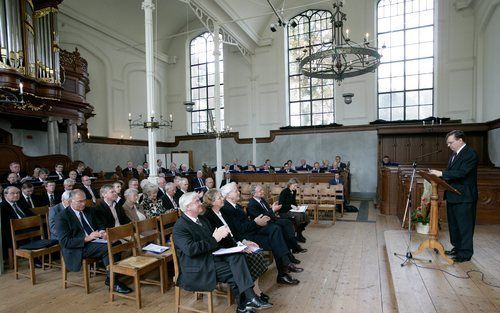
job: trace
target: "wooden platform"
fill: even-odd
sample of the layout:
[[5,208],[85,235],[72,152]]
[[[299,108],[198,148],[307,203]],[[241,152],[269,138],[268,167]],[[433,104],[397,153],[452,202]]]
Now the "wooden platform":
[[[471,279],[463,279],[451,276],[435,269],[441,269],[459,277],[467,277],[467,271],[476,270],[483,272],[485,276],[485,280],[495,285],[500,285],[500,226],[476,226],[474,241],[475,252],[471,262],[449,265],[432,251],[428,250],[414,257],[433,261],[414,261],[419,265],[426,268],[417,267],[413,263],[401,267],[402,259],[394,255],[394,253],[405,254],[408,241],[408,232],[403,230],[389,230],[384,232],[391,276],[398,309],[400,313],[439,312],[500,312],[500,288],[495,288],[488,286],[482,282],[480,273],[470,273]],[[420,243],[427,237],[415,233],[411,245],[411,251],[415,251]],[[447,230],[442,230],[440,240],[449,249],[449,241],[447,237]]]

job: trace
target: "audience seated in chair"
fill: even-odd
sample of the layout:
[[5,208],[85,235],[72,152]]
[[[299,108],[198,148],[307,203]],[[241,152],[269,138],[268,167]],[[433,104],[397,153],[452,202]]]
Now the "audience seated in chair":
[[66,208],[69,206],[69,200],[71,193],[71,191],[66,191],[62,194],[61,198],[61,202],[49,208],[48,219],[48,225],[50,233],[50,238],[53,239],[60,240],[59,236],[57,232],[56,223],[56,219],[59,214]]
[[126,215],[132,222],[141,221],[146,219],[146,214],[144,211],[142,204],[137,203],[139,197],[137,189],[130,188],[124,191],[124,195],[125,201],[123,205],[123,210]]

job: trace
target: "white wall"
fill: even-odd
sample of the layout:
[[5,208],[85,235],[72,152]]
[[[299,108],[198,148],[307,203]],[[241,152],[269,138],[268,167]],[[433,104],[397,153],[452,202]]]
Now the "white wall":
[[500,49],[500,1],[493,1],[495,5],[492,4],[485,13],[484,19],[479,20],[484,21],[483,28],[479,30],[483,32],[484,42],[484,50],[483,61],[484,66],[483,77],[483,106],[484,110],[483,115],[483,120],[486,121],[492,120],[500,117],[500,63],[499,59]]

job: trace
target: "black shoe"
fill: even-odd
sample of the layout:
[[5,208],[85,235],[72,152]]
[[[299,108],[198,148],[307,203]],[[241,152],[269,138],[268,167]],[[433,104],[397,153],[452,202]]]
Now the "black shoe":
[[282,275],[277,277],[277,282],[278,284],[293,285],[297,285],[299,282],[299,280],[293,278],[288,274],[284,274]]
[[272,304],[270,304],[261,300],[260,298],[256,296],[246,303],[245,308],[247,310],[254,310],[267,309],[272,307]]
[[466,262],[471,260],[471,257],[466,257],[456,256],[451,259],[456,263],[461,263]]
[[445,250],[445,255],[453,256],[457,255],[457,250],[454,248],[450,250]]
[[303,248],[299,245],[297,245],[297,247],[293,249],[292,248],[292,252],[296,254],[299,253],[304,253],[308,251],[307,249]]
[[270,297],[262,292],[261,293],[259,297],[259,298],[265,302],[269,302],[270,298]]
[[[132,292],[133,290],[122,283],[118,281],[114,283],[114,291],[123,294],[127,294]],[[106,286],[109,286],[110,284],[109,278],[106,278],[105,283]]]
[[295,264],[291,263],[288,266],[288,270],[289,272],[293,272],[297,273],[305,271],[303,270],[305,269],[295,266]]
[[297,241],[303,243],[307,242],[306,241],[305,237],[301,236],[297,236]]
[[252,309],[247,309],[244,307],[242,308],[237,308],[236,313],[255,313],[256,311]]
[[289,256],[290,262],[292,262],[294,264],[299,264],[302,262],[296,258],[294,258],[296,257],[292,255],[294,254],[290,254]]

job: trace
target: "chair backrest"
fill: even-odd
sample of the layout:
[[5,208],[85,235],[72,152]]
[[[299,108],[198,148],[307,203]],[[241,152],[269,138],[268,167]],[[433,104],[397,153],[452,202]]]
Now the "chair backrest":
[[176,283],[180,273],[178,260],[177,253],[175,248],[173,234],[170,238],[170,249],[172,254],[172,258],[174,266],[174,274],[173,281],[175,285]]
[[160,225],[161,241],[161,245],[165,246],[166,244],[166,238],[167,236],[172,234],[173,230],[173,226],[179,217],[178,212],[173,211],[168,213],[162,214],[158,216],[158,220]]
[[17,249],[17,242],[23,240],[33,238],[43,238],[43,229],[42,220],[40,215],[34,215],[36,216],[27,217],[20,219],[10,219],[12,241],[14,250]]
[[344,196],[343,187],[344,186],[340,184],[338,185],[332,185],[331,188],[334,192],[336,198],[340,200],[341,198],[343,201]]
[[151,218],[140,221],[134,222],[135,234],[135,239],[137,243],[137,248],[141,251],[143,246],[149,243],[154,243],[159,244],[159,238],[158,221],[156,217]]
[[110,265],[114,264],[114,260],[112,256],[118,253],[126,251],[131,251],[135,257],[136,253],[134,234],[134,226],[132,223],[128,223],[128,224],[106,229],[107,237],[108,254],[110,257]]
[[42,206],[29,209],[35,214],[33,215],[39,215],[42,219],[43,228],[47,236],[46,236],[49,240],[51,237],[50,230],[48,219],[49,206],[47,204],[46,206]]
[[329,188],[322,188],[318,190],[319,194],[319,199],[321,204],[329,203],[334,201],[335,197],[334,192],[334,190]]

